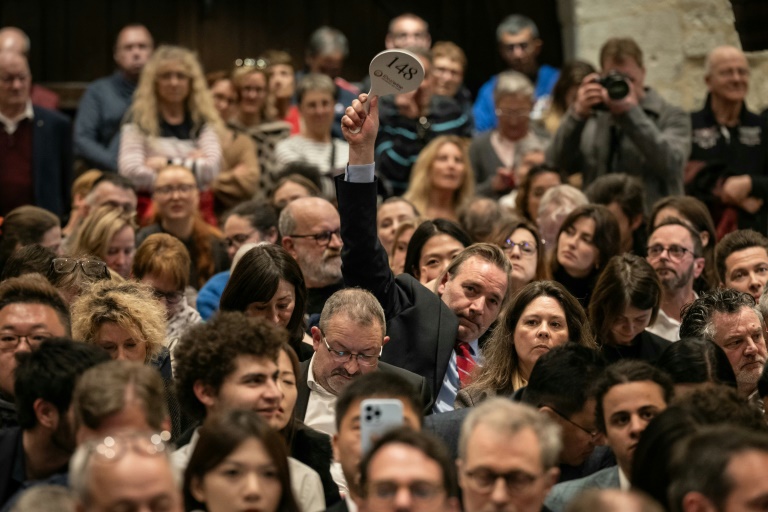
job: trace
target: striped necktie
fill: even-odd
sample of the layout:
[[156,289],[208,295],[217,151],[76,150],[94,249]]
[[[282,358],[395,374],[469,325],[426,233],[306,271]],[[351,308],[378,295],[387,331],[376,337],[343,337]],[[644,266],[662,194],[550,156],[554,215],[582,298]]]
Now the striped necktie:
[[462,389],[471,383],[471,373],[475,366],[475,361],[472,355],[469,343],[465,342],[459,342],[455,348],[458,373]]

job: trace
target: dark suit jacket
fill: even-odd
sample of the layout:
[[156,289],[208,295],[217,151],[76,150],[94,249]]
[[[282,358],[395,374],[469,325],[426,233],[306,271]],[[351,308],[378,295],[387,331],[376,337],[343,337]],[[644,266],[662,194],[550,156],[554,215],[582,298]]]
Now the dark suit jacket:
[[4,505],[20,488],[25,478],[24,469],[24,456],[21,438],[22,432],[18,426],[6,429],[0,430],[0,470],[0,506]]
[[70,211],[70,191],[72,180],[72,137],[71,124],[65,116],[57,112],[33,105],[34,115],[32,150],[32,168],[34,184],[35,205],[46,209],[61,217]]
[[377,183],[352,183],[344,181],[343,175],[335,178],[341,224],[343,275],[347,287],[359,287],[371,291],[383,307],[387,321],[387,331],[390,341],[383,349],[382,361],[386,362],[425,377],[431,389],[433,396],[437,396],[443,382],[455,343],[458,326],[458,319],[439,297],[411,276],[406,274],[395,277],[390,269],[386,251],[380,244],[376,230]]
[[345,500],[343,500],[326,509],[326,512],[349,512],[349,510],[347,504]]
[[[431,411],[433,403],[432,396],[428,386],[424,378],[402,369],[380,361],[378,365],[378,370],[384,372],[398,375],[412,384],[415,390],[417,390],[422,398],[424,405],[424,413],[427,414]],[[304,421],[308,404],[310,392],[307,382],[310,361],[305,361],[300,364],[301,374],[297,380],[298,395],[296,405],[294,411],[294,416],[299,420]],[[350,385],[354,385],[353,381]]]

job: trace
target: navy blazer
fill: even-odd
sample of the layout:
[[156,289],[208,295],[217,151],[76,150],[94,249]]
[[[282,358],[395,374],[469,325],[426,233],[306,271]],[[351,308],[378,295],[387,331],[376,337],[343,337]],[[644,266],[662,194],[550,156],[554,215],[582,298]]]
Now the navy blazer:
[[35,205],[50,211],[61,217],[65,216],[70,210],[71,202],[70,192],[73,179],[72,136],[71,124],[67,117],[55,111],[33,105],[34,117],[32,148],[32,165]]
[[[396,374],[411,383],[415,391],[421,396],[424,406],[424,412],[426,416],[431,410],[434,402],[428,386],[424,378],[402,369],[380,361],[378,365],[378,370],[387,373]],[[301,374],[297,379],[297,388],[298,392],[297,401],[294,410],[294,416],[299,420],[304,421],[308,404],[310,392],[308,385],[308,375],[310,360],[300,363],[300,370]],[[355,385],[353,380],[349,385]]]
[[432,395],[436,397],[444,380],[455,344],[458,330],[458,321],[455,315],[438,296],[408,274],[402,274],[395,278],[390,268],[386,251],[380,244],[376,230],[377,200],[377,182],[365,183],[352,183],[345,181],[343,175],[336,178],[336,188],[341,224],[343,276],[347,287],[358,287],[371,291],[383,307],[387,322],[387,333],[391,341],[384,346],[381,360],[388,363],[425,377],[431,388]]

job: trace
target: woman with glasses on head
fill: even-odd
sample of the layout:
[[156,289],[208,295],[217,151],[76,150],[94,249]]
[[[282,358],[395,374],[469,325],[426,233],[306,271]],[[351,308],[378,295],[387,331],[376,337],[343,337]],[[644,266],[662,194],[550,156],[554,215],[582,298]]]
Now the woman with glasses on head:
[[111,270],[122,278],[127,279],[130,275],[135,249],[136,226],[133,215],[108,206],[104,206],[92,211],[83,221],[79,228],[75,233],[73,239],[68,245],[70,255],[77,257],[83,257],[89,255],[95,256],[104,261]]
[[[127,114],[128,122],[122,126],[118,162],[119,173],[131,179],[139,191],[145,194],[152,192],[157,174],[171,163],[186,167],[192,171],[198,187],[207,187],[218,174],[222,155],[219,137],[223,132],[223,126],[207,88],[200,64],[193,52],[183,47],[163,45],[156,49],[143,70],[134,96],[134,100]],[[149,206],[145,196],[144,209]]]
[[550,269],[553,279],[566,287],[584,308],[588,307],[595,283],[602,269],[612,257],[620,253],[620,233],[617,220],[607,207],[600,205],[588,204],[575,209],[565,218],[559,230],[550,264]]
[[190,260],[188,252],[182,243],[173,236],[162,233],[158,233],[149,236],[138,248],[134,257],[132,269],[133,277],[143,283],[152,287],[155,297],[164,304],[167,323],[165,337],[171,348],[188,327],[202,321],[199,313],[188,304],[185,292],[189,282],[189,272]]
[[141,244],[149,235],[157,233],[166,233],[176,237],[185,245],[190,257],[189,285],[198,290],[212,275],[227,269],[229,265],[229,259],[220,231],[204,222],[198,210],[199,194],[194,174],[188,169],[182,166],[167,166],[159,171],[155,180],[155,188],[153,194],[155,209],[154,223],[140,230],[137,235],[137,246]]
[[478,194],[494,198],[498,198],[520,185],[513,170],[517,167],[521,146],[531,145],[542,146],[537,136],[529,131],[529,121],[534,102],[534,88],[527,76],[515,71],[507,71],[499,74],[494,93],[495,110],[498,123],[498,127],[474,138],[469,150],[469,155],[476,178]]
[[302,272],[295,259],[281,246],[267,243],[262,243],[245,253],[232,271],[229,281],[221,296],[220,307],[221,311],[242,311],[248,316],[265,318],[278,326],[286,328],[289,333],[290,345],[302,361],[310,358],[313,354],[310,338],[304,331],[304,319],[307,297],[307,290]]
[[661,285],[655,271],[645,259],[630,253],[612,257],[597,280],[589,307],[589,317],[593,332],[606,360],[612,363],[624,358],[641,359],[653,363],[670,342],[644,329],[653,324],[658,313],[661,296]]
[[495,243],[502,249],[512,265],[512,271],[510,275],[510,289],[507,293],[511,296],[530,282],[548,279],[548,269],[545,263],[545,256],[542,242],[537,229],[533,223],[523,219],[512,219],[506,221],[497,228],[494,237]]
[[88,289],[96,282],[112,279],[112,275],[108,269],[106,263],[94,257],[71,258],[63,257],[57,257],[52,259],[46,276],[64,298],[70,306],[80,296],[83,291]]
[[472,407],[494,395],[511,396],[516,390],[526,386],[532,369],[539,357],[553,348],[569,342],[574,342],[589,348],[596,348],[586,315],[577,300],[559,283],[552,281],[537,281],[524,286],[504,308],[497,321],[497,326],[486,343],[483,353],[484,365],[475,367],[471,384],[459,391],[456,401],[456,407]]
[[256,412],[235,410],[211,417],[199,431],[200,436],[184,473],[184,489],[185,511],[229,512],[235,510],[258,510],[262,512],[301,512],[292,491],[288,454],[279,434],[268,426]]
[[474,176],[469,159],[465,140],[457,136],[445,135],[434,139],[420,152],[413,166],[408,187],[402,197],[411,202],[424,217],[431,219],[440,218],[458,222],[458,212],[474,195]]

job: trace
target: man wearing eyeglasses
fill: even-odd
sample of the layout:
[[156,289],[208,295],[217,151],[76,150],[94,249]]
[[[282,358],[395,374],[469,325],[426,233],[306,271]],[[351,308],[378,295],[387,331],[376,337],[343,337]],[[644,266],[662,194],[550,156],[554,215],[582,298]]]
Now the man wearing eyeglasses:
[[360,467],[361,512],[426,512],[430,511],[459,512],[460,508],[457,496],[455,469],[443,446],[431,437],[404,426],[386,433],[373,445],[369,453],[363,457]]
[[14,405],[14,372],[17,366],[16,355],[36,349],[45,338],[68,336],[70,332],[70,318],[69,307],[53,286],[40,275],[34,274],[6,280],[0,286],[0,427],[17,425],[16,409]]
[[[543,43],[539,35],[539,31],[534,21],[527,17],[517,14],[513,14],[504,19],[498,26],[496,32],[500,55],[510,70],[516,71],[524,74],[535,84],[535,104],[533,108],[532,116],[538,120],[541,115],[559,75],[559,70],[546,64],[539,65],[537,61]],[[496,127],[498,122],[494,97],[498,75],[493,75],[479,90],[473,109],[475,121],[475,126],[478,131],[486,131]]]
[[30,98],[31,75],[26,56],[13,50],[1,50],[0,55],[0,217],[19,206],[30,204],[44,208],[60,216],[69,211],[72,176],[72,146],[70,121],[60,113],[33,105]]
[[703,273],[705,263],[701,239],[697,232],[680,220],[668,218],[659,223],[649,237],[647,251],[647,260],[654,269],[661,283],[661,303],[656,321],[645,330],[673,342],[680,339],[681,309],[698,297],[693,288],[693,281]]
[[431,407],[431,394],[424,378],[408,371],[379,361],[384,346],[390,339],[385,334],[386,324],[383,310],[374,296],[365,290],[351,288],[336,292],[327,301],[320,317],[319,326],[312,327],[313,346],[315,353],[311,359],[301,364],[301,374],[297,379],[298,396],[295,411],[295,416],[309,426],[332,436],[336,433],[335,407],[338,396],[354,379],[370,372],[381,371],[399,375],[408,381],[420,395],[427,412]]
[[608,445],[616,456],[617,466],[609,467],[583,478],[555,485],[546,500],[546,506],[554,512],[563,512],[574,498],[586,489],[618,488],[626,491],[631,487],[633,457],[641,435],[650,422],[659,414],[666,409],[673,395],[673,383],[665,373],[643,361],[625,359],[608,367],[596,381],[594,387],[597,429],[604,435]]
[[521,512],[542,512],[547,510],[543,505],[546,495],[558,480],[559,471],[556,465],[562,445],[560,429],[554,421],[527,405],[515,403],[505,398],[493,398],[472,409],[462,426],[459,442],[459,457],[457,461],[459,484],[462,490],[464,510],[478,512],[510,511]]
[[281,237],[281,244],[299,264],[307,286],[307,314],[311,315],[320,313],[326,300],[335,292],[344,287],[341,269],[341,249],[343,245],[340,235],[340,221],[338,211],[329,201],[316,197],[298,198],[290,203],[281,211],[278,224]]

